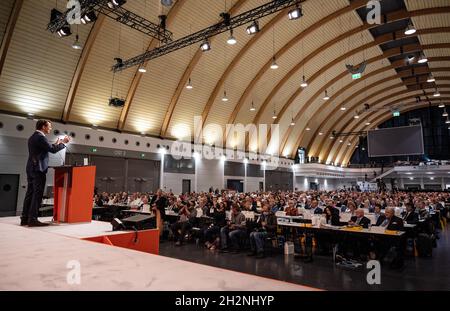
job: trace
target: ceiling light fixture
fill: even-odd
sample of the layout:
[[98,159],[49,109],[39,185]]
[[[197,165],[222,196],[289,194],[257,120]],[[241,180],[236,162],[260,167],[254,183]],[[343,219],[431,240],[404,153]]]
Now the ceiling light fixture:
[[419,58],[418,63],[422,64],[428,62],[428,58],[425,56],[423,52],[422,52]]
[[230,29],[230,36],[227,40],[227,44],[230,45],[235,45],[237,42],[236,38],[233,35],[233,29]]
[[279,66],[276,61],[276,57],[274,56],[273,55],[272,62],[272,63],[270,67],[271,69],[275,70],[279,68]]
[[75,42],[72,44],[72,48],[77,50],[81,50],[82,48],[82,46],[79,41],[79,36],[77,33],[76,38]]
[[306,80],[304,75],[302,78],[302,81],[300,85],[302,88],[306,88],[308,85],[307,81]]
[[325,97],[324,95],[323,100],[327,101],[328,100],[331,98],[329,96],[326,89],[325,91]]
[[260,29],[259,30],[259,25],[258,21],[255,20],[251,25],[247,27],[246,32],[247,30],[247,34],[252,35],[258,33]]
[[186,89],[190,90],[193,89],[193,84],[192,86],[191,77],[190,79],[189,77],[188,82],[186,86]]
[[302,17],[303,16],[303,12],[301,6],[300,7],[297,3],[297,7],[294,9],[290,11],[289,10],[288,16],[289,20],[296,20]]
[[435,82],[435,80],[434,76],[430,73],[428,77],[427,82],[430,83]]
[[226,102],[230,99],[228,99],[226,91],[225,90],[222,98],[223,103],[224,102]]
[[406,35],[411,35],[415,33],[416,33],[417,30],[416,29],[413,25],[411,21],[410,21],[404,33]]
[[250,108],[250,112],[251,110],[252,112],[257,110],[256,109],[254,106],[254,103],[253,100]]
[[211,50],[211,46],[209,41],[207,40],[209,39],[205,39],[205,40],[201,45],[200,47],[203,52],[205,52]]

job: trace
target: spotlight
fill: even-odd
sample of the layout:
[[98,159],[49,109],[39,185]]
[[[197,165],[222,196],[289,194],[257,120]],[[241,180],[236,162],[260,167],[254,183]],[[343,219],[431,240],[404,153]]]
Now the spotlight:
[[116,107],[124,107],[125,105],[125,99],[117,98],[110,98],[109,102],[109,106]]
[[366,126],[368,126],[372,124],[370,122],[366,122]]
[[411,22],[410,21],[404,33],[406,35],[411,35],[415,33],[416,33],[417,30],[415,28]]
[[436,89],[435,93],[432,95],[435,97],[440,97],[441,96],[440,92]]
[[415,58],[415,56],[413,55],[408,55],[407,57],[407,61],[411,63]]
[[354,118],[355,119],[359,119],[359,115],[355,115]]
[[233,35],[233,29],[231,29],[230,32],[230,36],[227,40],[227,44],[230,45],[235,45],[237,42],[236,38]]
[[291,126],[295,126],[295,122],[293,118],[292,119],[290,126],[291,124]]
[[191,79],[190,77],[186,86],[186,89],[190,90],[193,89],[193,85],[192,84]]
[[73,33],[71,33],[71,29],[69,25],[64,25],[64,26],[60,28],[57,32],[57,33],[60,37],[64,37],[69,36]]
[[431,73],[430,73],[428,77],[427,82],[430,83],[435,82],[435,79]]
[[310,131],[311,130],[308,126],[306,129],[306,131]]
[[428,58],[425,56],[423,52],[422,52],[418,61],[418,63],[422,64],[428,62]]
[[111,0],[110,2],[109,0],[107,4],[110,9],[113,9],[119,7],[123,5],[128,1],[125,0]]
[[305,76],[303,76],[302,81],[303,82],[299,85],[303,88],[306,88],[308,85],[307,80],[306,82]]
[[82,46],[79,41],[79,37],[77,33],[76,38],[75,42],[72,44],[72,48],[77,50],[81,50],[82,48]]
[[260,28],[259,30],[259,25],[258,21],[255,20],[250,26],[248,26],[246,30],[249,35],[252,35],[258,32],[259,32]]
[[123,60],[120,58],[114,58],[114,59],[116,62],[116,66],[120,68],[121,67],[123,66]]
[[252,104],[250,110],[250,111],[254,112],[252,111],[256,111],[256,108],[254,107],[254,103],[252,100]]
[[297,7],[289,12],[288,15],[289,20],[295,20],[301,18],[303,15],[302,8],[297,5]]
[[208,40],[206,39],[201,45],[200,47],[203,52],[205,52],[211,50],[211,46]]
[[276,57],[274,56],[272,60],[272,64],[271,64],[270,68],[274,70],[278,69],[279,67],[276,61]]
[[444,117],[448,117],[448,114],[446,110],[445,109],[442,115]]
[[323,99],[324,100],[326,101],[330,99],[329,95],[328,94],[326,89],[325,91],[325,95]]
[[445,104],[441,102],[438,107],[441,108],[445,108]]
[[446,118],[448,119],[444,122],[447,124],[450,124],[450,119]]
[[324,134],[321,132],[320,131],[318,135],[321,136]]
[[340,108],[341,111],[345,111],[346,110],[346,106],[345,108],[344,106]]
[[90,11],[88,12],[82,16],[81,21],[84,24],[86,24],[94,22],[97,18],[97,17],[94,11]]

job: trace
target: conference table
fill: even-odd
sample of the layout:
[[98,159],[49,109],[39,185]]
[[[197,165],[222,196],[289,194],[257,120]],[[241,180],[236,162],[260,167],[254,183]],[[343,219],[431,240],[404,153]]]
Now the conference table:
[[[287,234],[292,234],[292,237],[295,243],[301,235],[305,234],[305,236],[327,234],[332,237],[331,242],[333,249],[333,262],[335,257],[337,249],[337,246],[340,242],[348,240],[355,240],[359,238],[364,238],[378,240],[385,242],[394,243],[397,245],[404,245],[407,236],[405,231],[399,231],[387,230],[383,227],[371,226],[370,228],[366,229],[359,226],[350,226],[346,225],[340,226],[334,226],[323,223],[314,219],[306,219],[302,216],[286,216],[277,215],[277,224],[279,227],[289,229],[284,232],[287,241],[288,238]],[[308,256],[312,256],[312,249]],[[306,247],[312,247],[312,245],[306,245]],[[297,254],[301,256],[305,254]]]

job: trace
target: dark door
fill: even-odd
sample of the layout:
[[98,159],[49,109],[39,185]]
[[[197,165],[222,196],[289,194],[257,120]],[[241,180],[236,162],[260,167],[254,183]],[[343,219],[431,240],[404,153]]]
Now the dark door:
[[264,182],[259,182],[259,191],[262,192],[264,191]]
[[0,174],[0,217],[11,216],[15,216],[17,207],[17,201],[19,185],[19,174]]
[[318,184],[314,182],[311,182],[310,185],[310,190],[315,191],[319,190],[318,189]]
[[183,179],[182,182],[182,193],[190,193],[191,191],[191,180],[189,179]]
[[232,190],[239,192],[243,192],[243,181],[241,180],[234,180],[230,179],[228,180],[227,181],[227,189]]

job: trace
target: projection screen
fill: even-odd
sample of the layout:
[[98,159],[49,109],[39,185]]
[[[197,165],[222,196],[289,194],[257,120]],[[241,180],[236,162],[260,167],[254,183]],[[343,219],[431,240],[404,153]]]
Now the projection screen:
[[406,155],[420,155],[424,154],[424,146],[422,128],[419,124],[419,126],[410,126],[373,130],[368,131],[368,151],[369,157],[395,156]]

